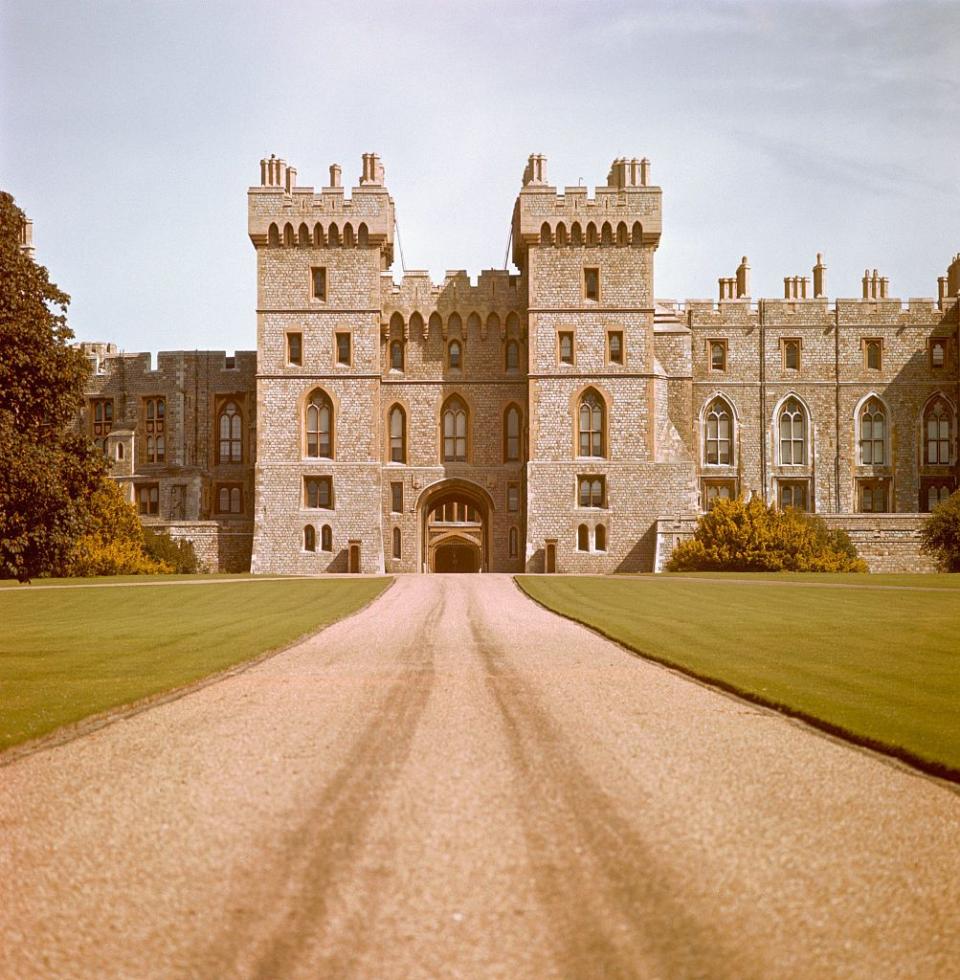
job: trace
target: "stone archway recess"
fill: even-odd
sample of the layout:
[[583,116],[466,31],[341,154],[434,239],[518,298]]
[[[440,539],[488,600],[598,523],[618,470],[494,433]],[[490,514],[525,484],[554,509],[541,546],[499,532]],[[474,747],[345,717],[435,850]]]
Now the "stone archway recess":
[[494,503],[485,489],[471,481],[453,478],[432,484],[423,491],[417,505],[420,534],[419,568],[423,572],[476,572],[489,570],[491,515]]

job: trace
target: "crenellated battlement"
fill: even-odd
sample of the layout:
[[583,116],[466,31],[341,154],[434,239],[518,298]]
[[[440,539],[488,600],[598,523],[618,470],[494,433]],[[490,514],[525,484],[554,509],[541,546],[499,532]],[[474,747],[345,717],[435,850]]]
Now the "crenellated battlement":
[[364,153],[358,187],[354,187],[348,199],[341,184],[341,168],[337,163],[330,166],[330,184],[317,193],[312,186],[297,186],[297,169],[273,155],[260,161],[260,185],[248,188],[248,233],[255,247],[362,248],[379,248],[383,254],[382,268],[388,268],[393,261],[394,204],[384,184],[385,173],[379,157],[372,153]]
[[501,337],[512,334],[518,337],[523,335],[525,299],[521,277],[502,270],[483,270],[474,284],[464,270],[447,271],[443,283],[434,284],[426,271],[408,271],[398,284],[387,274],[381,278],[381,306],[384,335],[401,323],[405,339],[421,336],[426,339],[432,330],[439,330],[445,339],[451,334],[466,337],[471,334],[484,339],[490,334]]
[[523,185],[514,208],[513,223],[513,258],[518,268],[525,268],[525,250],[534,246],[579,247],[637,247],[656,248],[660,241],[662,209],[660,188],[649,184],[650,160],[619,158],[613,161],[605,185],[596,187],[592,198],[584,186],[565,187],[562,195],[546,181],[546,157],[536,154],[529,158],[524,174]]
[[222,372],[224,378],[236,377],[240,374],[252,376],[256,371],[257,351],[238,351],[230,356],[224,350],[176,350],[160,351],[157,355],[155,364],[152,352],[122,352],[113,342],[94,342],[84,341],[77,345],[90,360],[93,378],[108,378],[121,375],[127,383],[135,385],[140,380],[148,381],[163,377],[174,377],[186,368],[191,369],[202,367],[205,373]]

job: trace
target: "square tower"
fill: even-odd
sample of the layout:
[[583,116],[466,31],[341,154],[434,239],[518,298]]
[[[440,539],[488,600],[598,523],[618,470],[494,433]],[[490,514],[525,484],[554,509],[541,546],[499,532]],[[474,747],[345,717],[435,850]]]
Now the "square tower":
[[531,571],[589,571],[644,570],[652,568],[656,518],[666,510],[692,502],[694,471],[692,461],[659,462],[657,445],[658,369],[654,355],[654,317],[653,262],[661,231],[661,189],[650,185],[648,160],[614,160],[605,186],[597,187],[591,199],[585,187],[566,187],[562,196],[547,183],[544,158],[535,154],[528,162],[513,218],[514,261],[526,275],[528,290],[530,448],[527,485],[527,568]]
[[312,187],[297,187],[295,169],[274,156],[261,162],[261,182],[248,192],[248,231],[257,252],[258,412],[255,528],[251,569],[257,573],[313,573],[319,571],[383,572],[380,514],[380,275],[393,261],[394,204],[384,184],[384,171],[376,154],[364,154],[361,179],[348,200],[340,183],[340,166],[330,167],[330,183],[317,194]]

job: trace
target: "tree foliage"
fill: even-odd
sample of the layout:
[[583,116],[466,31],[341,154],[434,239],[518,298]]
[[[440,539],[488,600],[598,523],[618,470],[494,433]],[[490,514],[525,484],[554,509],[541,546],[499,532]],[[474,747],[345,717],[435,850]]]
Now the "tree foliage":
[[174,540],[168,532],[144,527],[145,549],[150,557],[169,566],[172,571],[178,574],[194,574],[202,570],[192,542],[186,539]]
[[50,281],[47,270],[19,247],[24,215],[8,193],[0,191],[0,577],[15,577],[24,580],[57,567],[84,526],[87,505],[105,470],[105,462],[88,441],[68,429],[80,406],[88,367],[82,352],[68,345],[73,336],[65,320],[69,296]]
[[935,559],[941,569],[948,572],[960,572],[960,491],[957,491],[944,501],[937,505],[921,526],[921,550]]
[[92,496],[88,512],[86,528],[74,543],[63,564],[62,573],[68,576],[79,576],[168,573],[173,570],[170,565],[153,557],[146,552],[144,532],[134,506],[125,500],[119,484],[108,478],[104,478]]
[[821,518],[789,508],[784,510],[768,507],[757,497],[746,503],[742,498],[716,501],[711,509],[699,519],[693,539],[681,543],[674,549],[668,564],[668,571],[798,571],[821,572],[866,572],[867,568],[846,533],[841,530],[830,530]]

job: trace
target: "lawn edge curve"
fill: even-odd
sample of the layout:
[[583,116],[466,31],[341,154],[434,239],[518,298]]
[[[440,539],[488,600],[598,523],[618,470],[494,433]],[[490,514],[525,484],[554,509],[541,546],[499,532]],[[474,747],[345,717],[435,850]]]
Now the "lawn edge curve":
[[740,687],[721,678],[695,669],[665,657],[635,648],[613,634],[572,614],[562,612],[537,598],[524,588],[520,579],[537,575],[512,575],[515,585],[525,597],[547,611],[573,622],[613,643],[631,655],[679,673],[708,687],[716,689],[747,703],[765,708],[805,724],[821,733],[828,735],[849,744],[875,753],[886,761],[899,763],[917,774],[935,778],[949,784],[948,788],[960,793],[960,767],[932,760],[899,746],[853,732],[844,727],[778,701]]
[[388,582],[381,591],[347,614],[278,646],[259,652],[248,659],[211,673],[188,683],[92,714],[75,722],[70,722],[42,735],[0,750],[0,769],[25,757],[63,745],[84,737],[120,721],[126,720],[146,711],[180,699],[206,687],[244,672],[296,646],[334,626],[359,614],[386,594],[396,582],[396,576],[384,576]]

